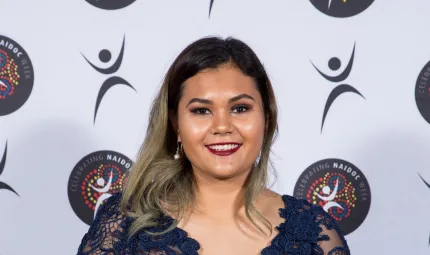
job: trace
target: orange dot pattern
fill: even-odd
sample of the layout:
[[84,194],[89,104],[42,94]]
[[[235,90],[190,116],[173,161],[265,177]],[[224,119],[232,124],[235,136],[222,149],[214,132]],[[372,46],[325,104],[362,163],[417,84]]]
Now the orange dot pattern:
[[[94,211],[97,202],[100,196],[106,193],[111,194],[117,193],[122,190],[123,185],[125,182],[125,177],[121,170],[118,166],[111,164],[100,164],[97,168],[90,171],[84,179],[81,185],[81,194],[87,207]],[[100,189],[104,188],[108,184],[110,176],[112,170],[112,182],[110,187],[107,192],[100,192],[96,191],[93,187]],[[97,182],[101,177],[104,181],[104,185],[99,186]]]
[[13,95],[15,90],[15,87],[19,85],[19,82],[20,76],[18,72],[18,66],[15,62],[13,58],[10,58],[6,51],[2,50],[0,50],[0,99],[4,99],[9,96]]
[[[347,179],[343,174],[335,172],[327,172],[323,177],[319,178],[311,184],[311,186],[308,190],[307,195],[307,199],[310,203],[318,205],[324,207],[328,203],[332,204],[328,210],[328,212],[335,220],[340,221],[350,217],[354,207],[355,208],[357,199],[356,194],[356,190],[352,182],[347,180]],[[323,188],[327,186],[330,188],[330,195],[332,191],[333,193],[336,183],[338,180],[338,189],[335,196],[333,200],[327,201],[320,199],[316,194],[325,197],[330,196],[323,193]],[[342,207],[332,206],[334,202]]]

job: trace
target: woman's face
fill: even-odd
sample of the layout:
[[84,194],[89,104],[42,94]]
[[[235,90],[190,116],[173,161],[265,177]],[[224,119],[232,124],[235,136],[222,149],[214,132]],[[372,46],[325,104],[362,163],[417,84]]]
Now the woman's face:
[[261,96],[252,78],[246,76],[238,69],[229,64],[216,69],[206,70],[188,79],[185,83],[182,97],[179,102],[177,120],[179,132],[178,139],[183,145],[184,152],[192,165],[194,173],[200,177],[207,178],[209,177],[223,179],[247,175],[252,165],[255,161],[262,147],[265,125],[265,115]]

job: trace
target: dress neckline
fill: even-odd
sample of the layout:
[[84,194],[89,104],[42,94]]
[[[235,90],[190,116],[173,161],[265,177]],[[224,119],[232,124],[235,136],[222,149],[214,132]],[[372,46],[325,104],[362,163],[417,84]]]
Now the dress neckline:
[[[281,199],[283,200],[284,206],[283,208],[278,208],[278,213],[280,217],[284,219],[280,224],[275,227],[275,230],[279,232],[270,240],[268,245],[263,248],[259,253],[259,254],[263,254],[264,251],[274,249],[274,245],[273,241],[278,238],[279,238],[281,233],[280,229],[281,229],[282,225],[286,225],[287,217],[283,216],[282,210],[287,210],[287,202],[289,198],[292,198],[290,196],[283,194],[285,195],[281,195]],[[197,250],[200,250],[201,246],[199,242],[195,239],[192,237],[190,237],[189,233],[183,229],[177,226],[171,231],[178,231],[180,232],[185,236],[188,241],[193,243],[196,245],[193,247],[192,254],[195,255],[199,255]],[[176,220],[174,218],[166,214],[162,215],[171,222]],[[189,253],[188,251],[187,254]]]

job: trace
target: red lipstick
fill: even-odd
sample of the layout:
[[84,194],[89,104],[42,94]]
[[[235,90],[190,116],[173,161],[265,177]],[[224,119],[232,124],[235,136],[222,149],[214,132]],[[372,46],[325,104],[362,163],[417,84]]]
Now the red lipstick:
[[[214,144],[206,145],[206,148],[212,153],[218,156],[227,156],[232,154],[236,152],[241,146],[241,144],[237,143],[218,143]],[[227,150],[217,150],[213,148],[209,147],[211,146],[220,145],[227,145],[225,144],[233,145],[237,145],[237,146],[231,149]]]

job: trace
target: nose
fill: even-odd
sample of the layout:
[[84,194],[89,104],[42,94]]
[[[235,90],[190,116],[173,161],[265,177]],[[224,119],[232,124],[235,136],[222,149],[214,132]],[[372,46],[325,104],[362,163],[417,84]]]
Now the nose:
[[231,117],[228,111],[221,111],[214,115],[212,127],[212,134],[217,135],[221,135],[230,134],[233,132],[234,128]]

